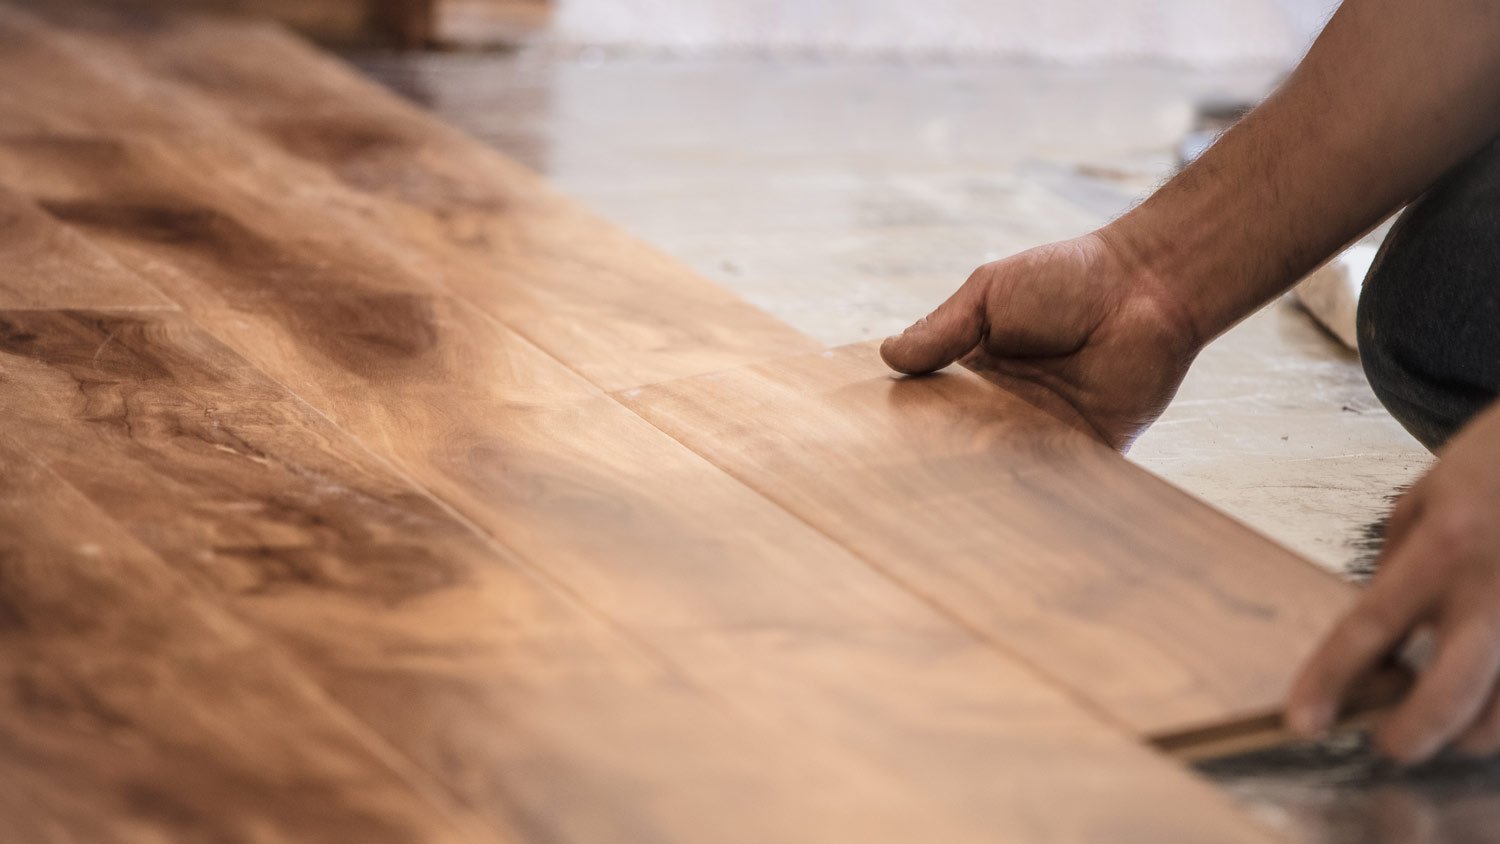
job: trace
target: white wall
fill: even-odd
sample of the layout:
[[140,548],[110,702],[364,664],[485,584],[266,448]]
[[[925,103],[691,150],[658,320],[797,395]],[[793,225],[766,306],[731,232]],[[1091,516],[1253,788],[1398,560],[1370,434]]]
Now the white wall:
[[1291,61],[1302,52],[1337,0],[560,0],[555,33],[564,44],[692,53],[731,51],[1018,57],[1076,63],[1127,58],[1148,58],[1202,65]]

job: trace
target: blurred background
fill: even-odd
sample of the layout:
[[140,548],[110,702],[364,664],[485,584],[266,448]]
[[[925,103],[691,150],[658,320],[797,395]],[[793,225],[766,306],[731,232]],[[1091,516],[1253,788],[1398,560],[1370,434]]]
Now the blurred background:
[[1078,62],[1148,59],[1207,66],[1249,62],[1288,62],[1298,55],[1335,5],[1327,0],[1220,0],[1211,4],[1186,0],[1056,0],[1044,4],[1017,0],[776,0],[177,0],[156,0],[163,5],[194,5],[270,13],[323,39],[347,42],[391,37],[406,45],[504,43],[546,27],[556,43],[642,53],[695,54],[728,52],[779,55],[876,56],[912,58],[1002,58]]
[[1075,63],[1131,59],[1158,59],[1206,66],[1248,62],[1284,62],[1294,58],[1325,19],[1330,4],[1322,0],[1220,0],[1211,4],[1189,0],[1058,0],[1042,3],[1013,0],[828,0],[813,2],[793,0],[556,0],[557,37],[565,43],[608,46],[620,49],[677,52],[728,51],[825,55],[879,55],[899,57],[1032,59]]

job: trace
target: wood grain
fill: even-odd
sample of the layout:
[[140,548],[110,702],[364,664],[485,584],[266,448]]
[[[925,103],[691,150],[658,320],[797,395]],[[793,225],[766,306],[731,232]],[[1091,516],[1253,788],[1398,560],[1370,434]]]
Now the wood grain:
[[[811,735],[772,730],[684,683],[676,674],[541,585],[321,417],[177,315],[31,311],[0,313],[0,365],[6,370],[0,427],[173,565],[175,571],[286,649],[340,703],[428,772],[508,840],[766,841],[903,840],[931,828],[979,841],[907,791],[900,779],[854,762]],[[295,724],[306,712],[267,703],[266,717]],[[152,787],[170,789],[179,781],[162,778]],[[203,697],[212,712],[219,697]]]
[[39,308],[126,308],[171,309],[176,308],[165,296],[121,265],[117,260],[45,213],[28,200],[0,186],[0,253],[7,258],[0,270],[0,309]]
[[627,392],[622,398],[659,427],[983,634],[1143,734],[1165,733],[1258,714],[1278,706],[1300,661],[1354,597],[1353,589],[1143,471],[1050,413],[963,371],[901,381],[885,370],[872,346],[858,346]]
[[[193,592],[164,563],[8,438],[0,438],[0,836],[12,842],[311,841],[422,842],[478,841],[459,822],[469,814],[420,775],[413,776],[387,746],[356,724],[247,629]],[[7,390],[6,403],[23,397]]]
[[[988,840],[999,834],[1024,840],[1264,840],[1221,797],[1112,731],[839,548],[664,436],[496,322],[413,271],[410,253],[349,222],[361,204],[292,162],[234,147],[232,132],[173,144],[135,136],[168,119],[22,104],[6,114],[19,133],[0,147],[0,169],[49,210],[144,272],[214,334],[529,561],[532,567],[675,664],[688,677],[775,730],[778,738],[751,731],[743,741],[797,758],[816,750],[842,778],[824,799],[875,814],[857,826],[866,836]],[[137,476],[212,478],[215,472],[180,467],[171,449],[157,447],[151,472],[134,467],[105,472],[111,461],[98,455],[73,468],[89,494],[156,547],[186,554],[195,535],[228,521],[231,507],[195,518],[193,483],[183,483],[175,508],[146,510]],[[441,741],[445,755],[418,757],[468,790],[472,774],[454,775],[438,763],[478,765],[495,739],[482,735],[500,713],[455,707],[425,741],[371,714],[420,754],[426,741]],[[76,102],[80,89],[110,84],[63,50],[43,63],[52,103]],[[558,705],[557,722],[525,726],[555,738],[569,717],[619,723],[613,691],[588,710]],[[458,603],[427,619],[465,626],[487,617]],[[688,781],[713,795],[734,794],[686,765]],[[480,650],[469,676],[505,676]],[[743,833],[758,836],[777,816],[774,801]],[[341,639],[308,648],[316,659],[331,659],[346,647]],[[1033,807],[1059,802],[1075,810],[1040,818]],[[851,823],[836,812],[809,837]],[[304,620],[318,603],[310,599],[285,617]],[[291,447],[263,434],[256,451]],[[339,686],[352,699],[367,700],[365,686]],[[633,789],[599,785],[603,800]],[[669,723],[699,717],[679,709],[667,714]],[[1183,809],[1167,815],[1153,809],[1166,800]],[[378,647],[388,633],[356,638]],[[151,405],[173,407],[187,400],[174,396]],[[648,751],[625,743],[626,760]],[[230,490],[262,488],[237,478]],[[806,789],[810,773],[787,778]],[[636,764],[611,757],[603,768]],[[685,766],[675,757],[663,778]]]
[[[133,57],[168,81],[205,94],[234,121],[283,152],[330,169],[347,187],[398,202],[366,208],[393,237],[474,261],[467,272],[450,273],[444,280],[453,290],[604,389],[620,389],[816,349],[814,342],[677,262],[592,215],[504,156],[420,111],[329,57],[319,55],[278,29],[188,18],[126,33]],[[48,15],[67,19],[70,4],[47,1]]]

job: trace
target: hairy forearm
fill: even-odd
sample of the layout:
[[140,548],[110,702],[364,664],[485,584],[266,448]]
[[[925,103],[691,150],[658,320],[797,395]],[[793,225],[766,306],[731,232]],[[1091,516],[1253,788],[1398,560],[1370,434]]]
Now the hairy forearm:
[[1311,269],[1427,188],[1444,173],[1500,133],[1500,0],[1346,0],[1296,71],[1268,100],[1248,115],[1194,163],[1139,206],[1100,231],[1179,312],[1199,343],[1207,341],[1282,291]]

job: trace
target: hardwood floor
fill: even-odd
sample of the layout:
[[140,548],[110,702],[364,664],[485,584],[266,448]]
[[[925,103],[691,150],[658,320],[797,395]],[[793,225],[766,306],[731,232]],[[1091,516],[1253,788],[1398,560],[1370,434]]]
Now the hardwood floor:
[[1140,732],[1152,735],[1276,711],[1302,657],[1353,598],[1353,589],[1139,470],[1084,433],[1071,412],[1032,404],[961,370],[923,379],[897,379],[882,365],[873,346],[857,346],[626,392],[623,398],[666,432],[995,641]]
[[0,252],[6,256],[6,265],[0,273],[0,309],[20,309],[32,307],[65,308],[107,308],[176,309],[174,304],[153,287],[143,284],[110,255],[36,207],[31,201],[0,186]]
[[642,840],[689,840],[742,795],[756,794],[760,811],[717,837],[723,840],[824,840],[835,831],[875,840],[942,822],[885,775],[820,748],[816,737],[784,738],[685,683],[669,668],[545,588],[328,422],[179,316],[32,311],[5,314],[0,342],[10,398],[0,416],[5,431],[166,560],[184,577],[287,650],[329,694],[511,839],[597,840],[623,828]]
[[362,206],[385,230],[467,267],[445,276],[445,285],[603,389],[620,389],[816,349],[811,340],[555,193],[542,180],[468,137],[422,113],[328,57],[320,56],[278,30],[201,21],[132,33],[130,56],[163,79],[212,98],[213,106],[269,146],[326,169],[355,191],[401,202]]
[[[361,840],[370,842],[471,841],[458,818],[468,814],[434,785],[413,774],[389,748],[353,721],[259,637],[192,590],[168,566],[41,464],[34,451],[0,436],[0,829],[8,842]],[[14,323],[2,316],[6,338],[14,341]]]
[[[0,93],[0,212],[22,235],[0,235],[0,255],[25,269],[0,278],[0,433],[211,607],[319,692],[413,781],[407,801],[454,815],[472,838],[536,841],[1272,840],[1211,788],[1139,743],[1137,735],[1266,707],[1283,676],[1272,662],[1297,653],[1347,594],[1213,513],[965,375],[891,386],[867,348],[801,356],[811,342],[576,208],[520,168],[393,100],[276,30],[208,22],[112,29],[111,19],[65,4],[0,8],[0,78],[28,80]],[[140,776],[171,779],[170,758]],[[59,512],[50,492],[28,505]],[[1265,650],[1229,646],[1255,636]]]

